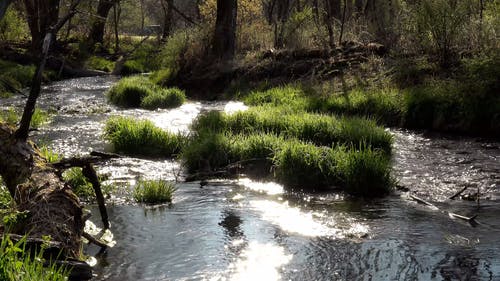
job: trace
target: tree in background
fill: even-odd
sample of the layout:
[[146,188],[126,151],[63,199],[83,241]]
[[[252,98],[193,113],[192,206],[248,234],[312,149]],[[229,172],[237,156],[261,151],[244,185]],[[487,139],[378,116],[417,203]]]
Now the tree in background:
[[236,48],[236,31],[237,9],[237,0],[217,0],[217,15],[216,19],[214,35],[212,44],[212,53],[215,58],[223,60],[231,60],[234,56]]
[[99,0],[97,8],[96,16],[96,20],[93,22],[89,37],[90,44],[89,45],[93,47],[96,43],[104,44],[104,34],[106,22],[110,11],[113,6],[120,0]]

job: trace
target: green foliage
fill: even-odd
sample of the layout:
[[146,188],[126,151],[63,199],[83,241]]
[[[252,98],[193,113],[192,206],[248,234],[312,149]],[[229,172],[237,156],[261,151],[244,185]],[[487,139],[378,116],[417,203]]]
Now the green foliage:
[[166,89],[162,89],[151,94],[143,98],[141,102],[141,107],[147,109],[168,108],[172,108],[177,107],[181,105],[185,102],[186,98],[184,91],[177,88],[168,88]]
[[[47,123],[50,121],[50,116],[48,112],[40,109],[36,108],[32,116],[31,122],[30,124],[31,128],[38,128]],[[0,111],[0,121],[4,121],[12,125],[16,125],[20,120],[20,113],[16,112],[17,111],[13,108],[9,108],[8,110],[4,111]]]
[[[88,202],[95,200],[95,192],[93,188],[92,184],[83,174],[82,168],[76,167],[66,170],[63,174],[63,178],[72,188],[74,193],[81,199]],[[114,189],[114,185],[103,184],[101,187],[103,193],[109,195]],[[99,181],[102,182],[107,179],[102,176],[99,176]]]
[[47,261],[42,257],[44,256],[43,251],[44,247],[37,253],[34,256],[26,247],[26,237],[15,243],[7,236],[4,235],[1,239],[0,246],[0,251],[3,255],[0,255],[0,280],[5,280],[28,281],[35,280],[58,281],[64,281],[68,279],[69,275],[69,269],[62,267],[58,267],[55,263],[45,268],[44,263]]
[[187,50],[189,43],[189,30],[184,31],[180,31],[175,33],[168,38],[167,42],[161,50],[160,54],[161,60],[161,69],[170,69],[174,74],[180,69],[182,61],[180,61],[184,54]]
[[107,96],[108,100],[114,104],[119,106],[130,107],[139,107],[143,98],[154,93],[157,89],[155,85],[146,77],[142,76],[133,76],[131,77],[127,77],[122,79],[116,84],[107,92]]
[[142,62],[137,60],[127,60],[123,65],[123,67],[121,73],[123,75],[130,75],[137,74],[145,72],[145,66],[146,62]]
[[13,107],[9,108],[5,111],[0,111],[0,121],[2,121],[12,125],[16,125],[19,120],[19,118],[18,114]]
[[35,66],[30,65],[28,66],[21,65],[14,63],[0,60],[0,97],[8,97],[12,93],[16,93],[20,91],[25,87],[30,86],[32,78],[34,74],[35,70]]
[[90,56],[85,63],[85,66],[89,68],[103,71],[108,72],[112,72],[114,68],[115,63],[106,59],[102,57],[94,56]]
[[145,120],[137,120],[127,117],[115,117],[108,120],[105,127],[105,139],[111,142],[114,146],[115,151],[133,155],[140,155],[158,157],[169,157],[178,153],[184,143],[185,137],[164,131],[154,125],[151,121]]
[[0,210],[5,209],[7,209],[10,205],[12,201],[12,198],[8,190],[3,182],[2,178],[0,176]]
[[172,69],[168,68],[164,68],[153,72],[150,78],[155,84],[162,86],[168,86],[170,82],[171,82],[175,75],[174,71]]
[[172,198],[173,194],[176,190],[175,184],[173,182],[169,182],[162,180],[140,180],[134,190],[133,195],[134,199],[139,203],[156,204],[161,203],[172,202]]
[[4,16],[0,21],[0,40],[5,41],[19,41],[24,39],[29,32],[26,20],[24,19],[22,14],[18,11],[10,7],[6,12]]
[[40,152],[42,156],[46,159],[48,163],[55,163],[61,160],[63,156],[53,151],[50,147],[46,145],[42,145],[39,149]]
[[468,17],[471,8],[469,0],[448,1],[434,0],[426,0],[419,2],[415,11],[417,28],[420,38],[424,42],[430,42],[439,55],[440,61],[443,66],[449,66],[453,59],[456,51],[456,45],[463,26],[468,22]]

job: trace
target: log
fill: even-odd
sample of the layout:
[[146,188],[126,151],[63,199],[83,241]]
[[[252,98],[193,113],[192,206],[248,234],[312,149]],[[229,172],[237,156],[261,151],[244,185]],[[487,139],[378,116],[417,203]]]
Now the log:
[[4,123],[0,123],[0,175],[3,179],[16,204],[18,211],[26,211],[30,214],[27,219],[15,227],[15,234],[24,235],[29,234],[30,237],[41,239],[45,236],[50,236],[52,240],[60,243],[63,256],[76,258],[80,256],[81,241],[84,225],[82,207],[78,198],[71,189],[60,177],[57,170],[47,163],[33,143],[15,137],[15,132],[13,128]]
[[453,218],[463,220],[467,222],[473,226],[479,225],[478,224],[476,220],[477,215],[475,215],[471,217],[469,217],[461,215],[454,213],[450,212],[448,213],[451,218]]
[[465,187],[453,195],[454,196],[449,197],[450,200],[454,200],[454,199],[462,194],[468,187],[469,186],[465,186]]

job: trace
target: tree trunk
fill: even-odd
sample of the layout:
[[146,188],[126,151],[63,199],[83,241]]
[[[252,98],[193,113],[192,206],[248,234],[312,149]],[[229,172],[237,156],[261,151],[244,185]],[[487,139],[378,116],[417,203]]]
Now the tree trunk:
[[164,15],[163,22],[162,40],[166,40],[169,35],[170,35],[172,27],[173,11],[173,0],[161,0],[161,3]]
[[109,13],[111,9],[115,4],[118,0],[100,0],[98,4],[97,11],[97,17],[92,26],[89,38],[91,48],[98,43],[104,44],[104,34],[105,26]]
[[214,37],[213,42],[213,47],[212,51],[215,58],[223,60],[230,60],[234,57],[236,46],[236,31],[237,9],[237,0],[217,0],[217,13]]
[[57,24],[58,20],[59,10],[59,6],[60,0],[24,0],[24,3],[26,11],[27,20],[31,35],[32,39],[32,51],[41,50],[42,41],[49,29]]
[[43,238],[43,236],[50,236],[52,241],[61,242],[64,257],[79,258],[81,248],[81,236],[83,232],[84,223],[82,217],[82,208],[78,198],[72,191],[70,187],[65,184],[58,175],[56,170],[49,165],[32,143],[15,137],[14,129],[3,123],[0,127],[0,174],[16,203],[18,211],[28,211],[27,219],[14,227],[13,231],[17,234],[23,235],[28,234],[34,238]]

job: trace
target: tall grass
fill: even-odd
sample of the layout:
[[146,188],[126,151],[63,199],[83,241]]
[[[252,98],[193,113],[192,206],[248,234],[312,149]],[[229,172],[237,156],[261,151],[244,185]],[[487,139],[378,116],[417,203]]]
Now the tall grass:
[[140,76],[134,76],[128,77],[122,79],[116,84],[107,92],[107,96],[109,101],[116,105],[126,107],[139,107],[143,98],[154,93],[157,89],[155,85],[146,77]]
[[104,138],[113,144],[115,151],[131,155],[138,155],[158,157],[170,157],[180,152],[185,137],[180,135],[167,132],[155,126],[151,121],[145,120],[138,120],[127,117],[115,117],[108,120],[105,127]]
[[143,98],[141,102],[141,107],[147,109],[168,108],[172,108],[177,107],[181,105],[185,102],[186,98],[184,91],[177,88],[169,88],[167,89],[162,89],[151,94]]
[[341,118],[327,115],[307,113],[298,113],[285,107],[253,107],[246,111],[242,112],[238,112],[230,115],[218,112],[210,112],[199,117],[193,124],[193,129],[198,131],[203,130],[207,130],[223,132],[226,131],[234,134],[259,132],[279,135],[290,138],[297,138],[304,141],[309,141],[319,145],[331,146],[334,145],[352,145],[356,146],[362,143],[366,143],[374,148],[378,148],[390,153],[392,142],[392,136],[382,128],[376,125],[374,121],[368,119],[355,117]]
[[378,150],[374,150],[364,144],[360,145],[361,149],[351,146],[319,147],[311,143],[303,142],[293,138],[286,139],[272,134],[253,133],[248,135],[242,134],[234,135],[227,133],[212,133],[205,131],[192,140],[182,151],[181,158],[189,173],[204,172],[211,172],[227,168],[230,164],[241,163],[245,172],[245,163],[255,160],[262,166],[260,171],[269,174],[273,169],[275,178],[289,187],[310,190],[324,189],[333,186],[342,186],[347,193],[359,196],[380,196],[386,194],[392,189],[394,182],[390,174],[391,166],[388,155]]
[[112,72],[114,68],[115,63],[114,62],[101,57],[96,56],[92,56],[85,61],[85,66],[92,69],[99,70],[107,72]]
[[[67,170],[63,173],[63,178],[72,188],[74,193],[81,199],[87,202],[95,201],[95,192],[92,184],[83,174],[82,168],[75,167]],[[101,187],[103,193],[108,195],[116,188],[112,185],[107,184],[103,184]],[[99,180],[101,183],[106,180],[106,177],[99,175]]]
[[1,239],[0,246],[0,252],[2,253],[0,256],[0,280],[32,281],[30,280],[63,281],[68,280],[70,270],[66,268],[57,266],[55,263],[45,268],[43,263],[47,261],[43,258],[43,248],[37,253],[33,255],[26,246],[26,237],[15,243],[11,241],[9,237],[4,235]]
[[[33,128],[38,128],[47,123],[51,120],[50,114],[46,111],[36,108],[32,116],[31,122],[30,123],[30,127]],[[15,125],[20,121],[21,113],[20,113],[15,109],[11,107],[12,108],[9,108],[5,111],[0,111],[0,121],[3,121],[13,125]]]
[[172,196],[176,189],[174,182],[169,182],[162,180],[140,180],[134,190],[133,195],[134,199],[139,203],[156,204],[161,203],[172,202]]
[[162,89],[146,77],[142,76],[134,76],[128,77],[122,79],[107,92],[107,96],[109,101],[119,106],[130,107],[140,107],[148,109],[167,108],[177,107],[183,104],[186,98],[184,91],[177,88],[172,88]]

